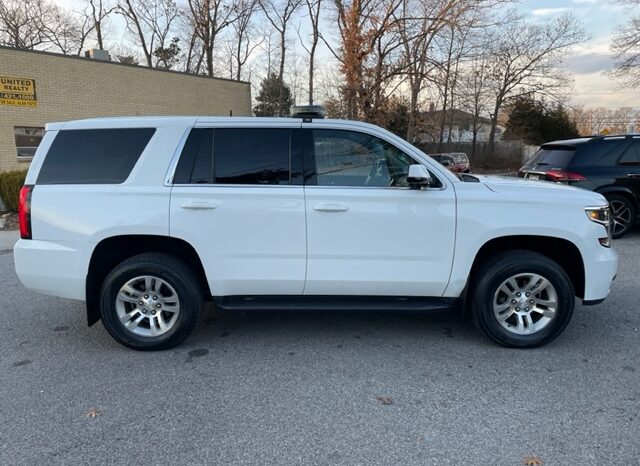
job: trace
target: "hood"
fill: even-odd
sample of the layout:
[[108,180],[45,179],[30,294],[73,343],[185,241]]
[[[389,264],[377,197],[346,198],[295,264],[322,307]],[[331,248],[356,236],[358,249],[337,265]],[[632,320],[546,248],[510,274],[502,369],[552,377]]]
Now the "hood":
[[554,197],[560,201],[576,200],[591,206],[607,205],[606,199],[600,194],[587,190],[563,184],[546,181],[536,181],[513,177],[489,175],[474,175],[475,177],[488,188],[497,193],[514,194],[526,194],[549,199]]

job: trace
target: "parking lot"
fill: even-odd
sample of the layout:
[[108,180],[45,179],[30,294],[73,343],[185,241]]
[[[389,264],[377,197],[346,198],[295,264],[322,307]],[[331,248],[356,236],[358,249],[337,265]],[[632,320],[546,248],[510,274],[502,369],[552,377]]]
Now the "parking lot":
[[210,308],[193,336],[177,349],[155,353],[132,352],[115,343],[100,324],[87,329],[82,304],[29,293],[16,280],[11,252],[0,252],[0,464],[85,464],[89,462],[145,464],[449,464],[599,464],[640,464],[640,230],[614,243],[620,255],[620,272],[609,299],[598,307],[579,308],[566,332],[552,344],[536,350],[502,349],[483,337],[470,325],[449,314],[307,314],[277,313],[218,315]]

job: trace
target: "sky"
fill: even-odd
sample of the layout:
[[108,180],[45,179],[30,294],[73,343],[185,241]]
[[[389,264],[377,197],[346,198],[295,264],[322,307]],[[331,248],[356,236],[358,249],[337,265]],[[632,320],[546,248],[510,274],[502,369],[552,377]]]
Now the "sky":
[[640,107],[640,89],[621,89],[620,82],[607,76],[607,71],[612,69],[613,61],[609,48],[612,36],[617,27],[625,23],[632,14],[640,14],[640,11],[634,11],[628,7],[609,0],[532,0],[520,3],[518,9],[524,14],[535,20],[547,20],[556,15],[570,13],[579,19],[589,37],[588,41],[574,50],[563,62],[563,66],[574,75],[574,91],[571,103],[588,107]]

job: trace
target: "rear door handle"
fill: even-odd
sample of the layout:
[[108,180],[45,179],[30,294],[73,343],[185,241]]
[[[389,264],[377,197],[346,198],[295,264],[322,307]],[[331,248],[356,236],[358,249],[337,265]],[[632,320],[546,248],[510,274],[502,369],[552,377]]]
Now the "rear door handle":
[[329,204],[325,205],[318,205],[314,207],[315,212],[316,211],[323,212],[345,212],[349,210],[348,206],[344,205],[334,204]]
[[180,207],[184,209],[201,210],[209,210],[214,209],[218,206],[214,203],[207,202],[189,201],[191,202],[186,202],[182,203]]
[[640,174],[636,173],[630,173],[626,176],[630,177],[635,178],[640,178]]

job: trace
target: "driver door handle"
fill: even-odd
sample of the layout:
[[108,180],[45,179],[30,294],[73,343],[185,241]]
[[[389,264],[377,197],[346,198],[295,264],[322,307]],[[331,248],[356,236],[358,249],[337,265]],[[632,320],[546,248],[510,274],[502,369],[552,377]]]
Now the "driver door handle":
[[320,212],[345,212],[349,210],[348,206],[344,205],[336,204],[328,204],[324,205],[320,205],[314,206],[313,210]]
[[207,210],[214,209],[218,206],[215,203],[195,201],[189,201],[181,204],[180,206],[182,209],[201,210]]
[[640,178],[640,174],[636,173],[630,173],[626,176],[628,177],[635,178]]

